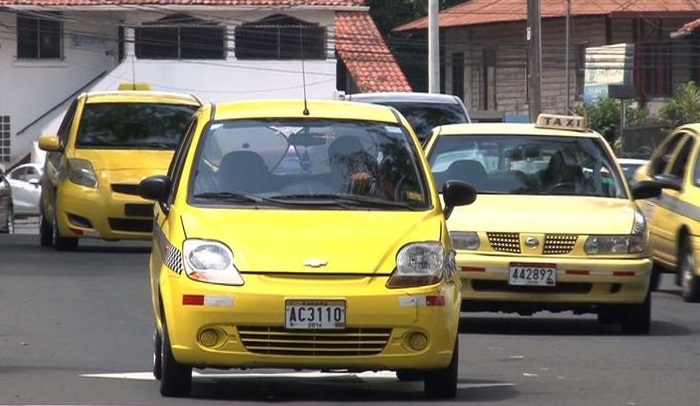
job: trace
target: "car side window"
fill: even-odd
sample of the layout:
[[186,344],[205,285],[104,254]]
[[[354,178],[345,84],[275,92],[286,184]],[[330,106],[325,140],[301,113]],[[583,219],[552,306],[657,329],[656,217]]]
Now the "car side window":
[[168,177],[172,180],[172,185],[171,193],[168,199],[168,202],[173,202],[177,194],[179,184],[183,173],[184,161],[186,157],[197,127],[198,121],[196,116],[194,116],[187,128],[184,135],[181,139],[170,165],[168,172]]
[[691,152],[694,146],[694,141],[689,137],[680,147],[675,155],[675,159],[674,159],[669,173],[674,176],[681,180],[685,179],[686,171],[688,164]]
[[686,134],[683,133],[679,133],[675,134],[672,134],[659,148],[655,154],[651,159],[650,162],[648,175],[652,177],[656,175],[664,173],[669,162],[676,147]]

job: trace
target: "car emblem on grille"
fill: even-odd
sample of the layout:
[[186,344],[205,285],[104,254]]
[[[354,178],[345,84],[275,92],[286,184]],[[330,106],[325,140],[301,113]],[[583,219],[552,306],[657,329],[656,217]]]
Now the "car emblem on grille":
[[317,268],[325,266],[328,264],[328,261],[323,259],[309,259],[305,261],[303,265],[306,266],[313,268]]
[[540,243],[538,239],[535,237],[530,236],[532,237],[527,237],[525,240],[525,245],[530,248],[533,249],[538,247]]

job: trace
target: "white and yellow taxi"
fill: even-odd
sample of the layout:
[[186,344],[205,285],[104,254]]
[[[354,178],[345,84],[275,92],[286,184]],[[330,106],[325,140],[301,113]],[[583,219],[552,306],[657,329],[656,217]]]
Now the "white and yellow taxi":
[[[427,398],[448,398],[456,395],[458,348],[457,335],[461,298],[451,242],[438,192],[416,137],[403,117],[386,106],[336,101],[275,100],[219,103],[202,107],[195,116],[167,174],[147,178],[138,186],[142,197],[157,201],[150,269],[153,311],[156,319],[154,369],[163,396],[188,396],[192,383],[192,368],[275,368],[360,371],[394,370],[400,379],[422,377]],[[444,189],[446,208],[473,202],[476,192],[466,184],[454,181]]]
[[596,313],[600,322],[619,322],[626,333],[645,333],[649,331],[651,298],[649,291],[651,265],[647,223],[634,200],[659,195],[660,187],[653,182],[642,182],[629,187],[609,146],[601,135],[587,129],[582,117],[541,114],[535,124],[483,123],[436,127],[426,146],[426,153],[438,185],[455,179],[467,182],[477,190],[478,198],[472,205],[455,209],[447,222],[457,254],[456,258],[462,281],[463,310],[512,312],[527,315],[540,311],[572,311],[576,313]]
[[197,97],[186,94],[152,91],[142,83],[134,86],[120,86],[120,90],[85,92],[76,97],[66,113],[56,135],[42,135],[38,146],[47,153],[42,184],[40,207],[40,242],[42,246],[52,246],[57,250],[76,250],[80,238],[91,238],[107,240],[150,240],[152,236],[153,203],[140,197],[137,190],[139,182],[147,176],[166,171],[173,155],[174,150],[194,112],[202,103]]
[[643,206],[649,224],[655,275],[654,284],[658,283],[659,272],[671,272],[676,274],[676,282],[681,288],[682,297],[689,302],[700,302],[700,122],[678,127],[672,131],[653,152],[649,163],[636,172],[636,180],[646,180],[653,179],[660,183],[663,188],[662,195],[657,198],[640,202]]

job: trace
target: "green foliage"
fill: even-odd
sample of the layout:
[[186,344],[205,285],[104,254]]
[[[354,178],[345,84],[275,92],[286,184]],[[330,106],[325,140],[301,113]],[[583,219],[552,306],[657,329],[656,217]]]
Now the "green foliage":
[[595,104],[589,105],[585,105],[578,110],[577,114],[584,116],[588,121],[589,127],[603,135],[610,143],[614,142],[615,132],[619,126],[620,120],[620,102],[612,98],[602,97]]
[[695,82],[692,81],[678,86],[671,100],[664,105],[659,111],[659,119],[663,126],[667,128],[673,128],[687,123],[696,122],[700,122],[700,90]]

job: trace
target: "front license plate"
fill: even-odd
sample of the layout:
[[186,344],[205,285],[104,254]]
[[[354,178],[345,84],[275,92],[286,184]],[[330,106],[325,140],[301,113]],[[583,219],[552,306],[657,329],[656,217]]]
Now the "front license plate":
[[345,301],[339,300],[287,300],[285,303],[285,327],[288,329],[345,329],[346,307]]
[[509,269],[509,285],[526,286],[546,286],[550,287],[556,285],[556,264],[538,263],[511,263]]

